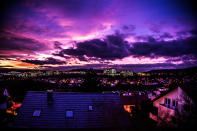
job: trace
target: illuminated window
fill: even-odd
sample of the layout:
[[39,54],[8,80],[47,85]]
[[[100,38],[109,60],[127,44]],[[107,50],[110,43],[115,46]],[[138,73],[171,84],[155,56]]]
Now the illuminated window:
[[33,112],[33,116],[40,116],[40,114],[41,110],[36,110]]
[[73,116],[73,111],[66,111],[66,117],[68,118],[72,118]]

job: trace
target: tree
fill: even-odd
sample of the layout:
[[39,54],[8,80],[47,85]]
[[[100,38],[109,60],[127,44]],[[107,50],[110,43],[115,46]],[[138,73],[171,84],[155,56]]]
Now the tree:
[[98,87],[99,81],[97,79],[97,75],[93,69],[89,69],[87,72],[87,74],[85,76],[84,81],[82,85],[82,86],[85,90],[86,91],[98,91]]

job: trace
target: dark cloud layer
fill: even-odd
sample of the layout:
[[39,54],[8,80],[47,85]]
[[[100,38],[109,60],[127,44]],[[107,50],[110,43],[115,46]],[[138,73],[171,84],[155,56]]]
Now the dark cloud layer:
[[121,27],[123,28],[122,29],[125,31],[134,31],[136,27],[133,25],[125,25]]
[[64,64],[67,62],[59,60],[49,57],[51,58],[47,58],[46,60],[21,60],[24,62],[33,64],[38,65],[51,64],[53,65],[58,64]]
[[192,33],[190,34],[197,35],[197,28],[193,29],[189,32]]
[[59,52],[59,56],[63,56],[65,54],[78,57],[79,59],[83,60],[84,55],[88,56],[89,57],[94,57],[109,60],[113,60],[118,58],[120,59],[125,57],[129,55],[129,50],[128,50],[130,47],[128,43],[129,42],[124,41],[122,37],[117,35],[108,35],[104,40],[96,39],[91,40],[77,43],[76,46],[77,46],[76,49],[72,48],[68,49],[64,49]]
[[61,45],[63,44],[57,41],[55,41],[54,44],[54,48],[57,49],[62,49]]
[[141,56],[152,57],[163,56],[172,57],[176,57],[184,55],[195,55],[193,56],[197,57],[197,51],[196,53],[197,47],[197,38],[195,37],[189,37],[191,38],[177,40],[171,41],[161,41],[143,42],[138,42],[134,43],[132,48],[130,48],[130,50],[131,54],[137,57]]
[[166,32],[161,35],[160,36],[161,39],[166,38],[173,38],[173,36]]
[[46,47],[44,44],[37,41],[33,39],[29,38],[20,37],[12,36],[7,36],[5,37],[0,37],[1,47],[0,45],[0,50],[15,50],[22,51],[26,50],[33,51],[39,51],[47,48]]
[[[145,42],[135,42],[131,44],[130,44],[121,37],[123,36],[117,35],[109,35],[111,36],[107,36],[105,40],[95,39],[91,40],[77,43],[77,47],[74,49],[75,48],[65,49],[61,50],[58,55],[63,57],[65,53],[66,54],[72,56],[78,57],[81,60],[85,59],[84,56],[100,58],[104,60],[108,60],[121,59],[123,58],[131,55],[135,57],[142,57],[142,56],[154,58],[152,57],[177,57],[185,55],[189,55],[193,56],[197,59],[197,37],[189,37],[189,38],[170,41],[167,41],[157,40],[151,37],[145,38],[149,41]],[[165,33],[165,37],[170,37],[170,35]]]

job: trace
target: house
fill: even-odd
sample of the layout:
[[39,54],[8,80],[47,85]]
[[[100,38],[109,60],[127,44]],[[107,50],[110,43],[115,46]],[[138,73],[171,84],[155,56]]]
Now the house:
[[150,112],[149,117],[155,121],[159,124],[160,124],[163,122],[167,122],[172,125],[172,121],[179,119],[180,116],[184,114],[184,115],[188,115],[190,114],[192,109],[192,105],[195,105],[196,96],[195,93],[197,93],[196,90],[192,92],[192,90],[195,88],[189,88],[178,87],[170,89],[168,91],[162,94],[158,97],[153,100],[153,110]]
[[129,114],[125,111],[122,104],[120,100],[120,96],[118,94],[106,93],[76,93],[56,92],[50,91],[46,92],[30,91],[27,93],[14,124],[14,127],[25,128],[117,128],[115,129],[124,128],[130,126]]
[[6,98],[5,96],[0,95],[0,111],[3,111],[7,109],[7,105]]
[[0,111],[5,111],[7,108],[7,101],[6,97],[9,96],[7,89],[2,89],[1,87],[0,92]]
[[2,88],[0,88],[0,128],[3,127],[4,127],[4,126],[7,121],[5,117],[6,116],[7,102],[6,96],[4,94],[4,89]]

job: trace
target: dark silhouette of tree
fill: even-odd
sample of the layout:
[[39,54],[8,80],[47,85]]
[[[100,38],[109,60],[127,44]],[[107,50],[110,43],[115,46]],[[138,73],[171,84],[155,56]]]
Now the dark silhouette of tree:
[[139,104],[136,104],[136,106],[132,108],[132,115],[131,120],[132,128],[135,128],[133,129],[141,131],[148,130],[154,130],[154,129],[156,126],[154,122],[149,117],[149,113],[152,107],[152,104],[150,100],[143,100],[145,101],[141,101],[143,102]]
[[99,81],[97,79],[97,75],[93,69],[89,69],[86,74],[84,78],[84,83],[83,81],[82,87],[83,87],[85,91],[91,92],[94,91],[98,91],[99,90],[98,87]]

